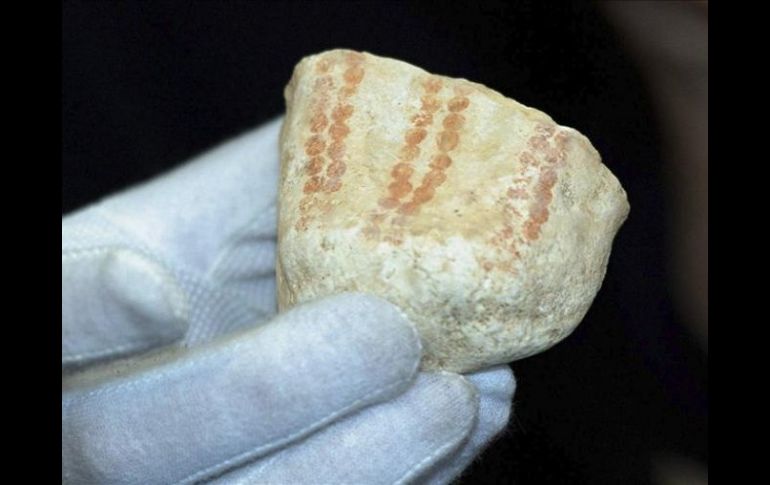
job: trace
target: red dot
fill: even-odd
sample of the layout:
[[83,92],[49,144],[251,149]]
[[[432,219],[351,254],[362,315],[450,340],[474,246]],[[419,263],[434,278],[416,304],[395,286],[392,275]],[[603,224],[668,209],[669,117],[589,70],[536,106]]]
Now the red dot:
[[415,190],[413,198],[413,202],[417,204],[421,204],[428,201],[433,198],[435,192],[434,191],[433,187],[429,186],[421,186]]
[[354,109],[352,105],[347,104],[345,105],[339,105],[335,107],[332,113],[332,119],[338,122],[343,122],[353,114]]
[[439,154],[434,157],[429,166],[432,168],[442,170],[448,168],[452,163],[452,159],[448,155],[444,154]]
[[310,193],[317,192],[321,187],[323,183],[323,178],[316,176],[314,176],[306,183],[303,189],[304,193]]
[[343,76],[344,79],[347,83],[355,85],[361,82],[361,81],[364,76],[364,69],[359,65],[355,65],[357,66],[352,66],[346,70]]
[[412,190],[412,186],[409,182],[403,181],[398,181],[390,184],[388,188],[390,192],[391,197],[398,199],[403,197],[408,194]]
[[315,175],[319,173],[322,169],[324,164],[324,158],[318,156],[311,158],[308,162],[306,166],[306,170],[309,175]]
[[461,111],[465,109],[469,106],[470,102],[468,98],[463,96],[460,96],[453,98],[449,101],[448,106],[449,111],[453,112],[457,112]]
[[343,175],[346,170],[346,166],[344,162],[338,161],[334,161],[328,166],[327,170],[327,174],[331,177],[339,177]]
[[436,187],[442,184],[446,179],[446,175],[442,171],[438,170],[432,170],[427,174],[426,174],[423,180],[423,184],[430,187]]
[[336,122],[330,126],[329,131],[332,138],[336,141],[338,141],[345,137],[349,134],[350,130],[344,123]]
[[325,146],[325,142],[318,136],[313,136],[306,142],[305,146],[305,150],[306,154],[310,156],[314,156],[318,155],[323,152]]
[[405,140],[407,144],[414,145],[419,144],[427,135],[427,131],[422,128],[415,128],[407,131],[405,136]]
[[420,150],[418,146],[414,145],[406,145],[401,148],[400,153],[400,158],[405,161],[411,161],[417,158],[420,154]]
[[391,176],[397,179],[407,179],[413,174],[414,170],[409,164],[403,163],[399,163],[394,166],[391,172]]
[[317,113],[310,119],[310,130],[314,133],[318,133],[324,129],[328,125],[328,120],[326,116],[322,113]]
[[450,113],[444,118],[443,123],[443,127],[448,130],[452,130],[457,131],[462,127],[465,120],[463,116],[458,113]]
[[437,144],[440,151],[446,152],[450,151],[456,147],[459,142],[459,136],[457,132],[453,131],[442,131],[438,136]]

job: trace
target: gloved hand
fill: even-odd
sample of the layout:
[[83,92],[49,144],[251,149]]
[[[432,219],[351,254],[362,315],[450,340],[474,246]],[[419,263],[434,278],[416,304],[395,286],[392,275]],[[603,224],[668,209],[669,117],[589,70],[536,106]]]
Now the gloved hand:
[[63,483],[335,483],[446,483],[455,478],[507,423],[516,382],[507,365],[464,376],[441,372],[417,372],[421,349],[417,333],[398,308],[372,295],[343,294],[302,305],[276,316],[274,274],[279,120],[275,120],[161,177],[69,215],[62,220],[62,479]]

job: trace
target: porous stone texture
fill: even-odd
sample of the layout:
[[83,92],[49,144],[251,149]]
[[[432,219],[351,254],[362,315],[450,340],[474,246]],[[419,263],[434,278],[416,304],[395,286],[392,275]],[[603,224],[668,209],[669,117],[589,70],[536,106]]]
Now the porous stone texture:
[[570,334],[586,313],[602,282],[614,236],[630,211],[625,192],[586,137],[573,129],[557,125],[549,116],[476,83],[431,74],[405,62],[347,50],[333,50],[302,59],[285,90],[287,111],[282,130],[277,270],[279,309],[283,310],[300,303],[344,291],[375,293],[400,307],[418,328],[424,345],[423,369],[467,372],[523,358],[549,348]]

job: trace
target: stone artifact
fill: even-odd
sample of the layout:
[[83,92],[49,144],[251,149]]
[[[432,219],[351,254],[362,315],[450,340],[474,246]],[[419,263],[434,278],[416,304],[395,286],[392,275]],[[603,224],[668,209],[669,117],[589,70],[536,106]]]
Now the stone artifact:
[[277,270],[279,308],[283,310],[303,302],[345,291],[373,293],[399,306],[417,327],[424,346],[423,368],[467,372],[533,355],[550,347],[569,335],[586,313],[604,277],[613,238],[630,211],[625,192],[586,137],[573,129],[557,125],[549,116],[476,83],[431,74],[405,62],[347,50],[333,50],[302,59],[285,90],[287,110],[282,130]]

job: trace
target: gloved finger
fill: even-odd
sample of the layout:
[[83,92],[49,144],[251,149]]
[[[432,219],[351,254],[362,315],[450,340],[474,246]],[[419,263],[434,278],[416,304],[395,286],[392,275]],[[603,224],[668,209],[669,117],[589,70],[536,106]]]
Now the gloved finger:
[[127,376],[95,388],[67,391],[62,400],[62,480],[77,483],[164,483],[196,481],[255,458],[301,438],[351,412],[402,393],[416,376],[421,349],[416,331],[396,307],[376,297],[357,294],[342,294],[295,308],[276,317],[270,324],[204,347],[145,372]]
[[462,447],[446,457],[418,479],[418,483],[433,484],[446,484],[458,477],[485,448],[491,444],[495,437],[505,430],[511,415],[512,400],[516,389],[516,380],[509,366],[505,365],[500,365],[495,367],[476,372],[465,376],[477,389],[479,397],[479,408],[478,419],[468,440]]
[[187,301],[176,277],[158,261],[149,255],[133,249],[114,247],[98,247],[88,250],[62,250],[62,365],[84,364],[97,359],[106,359],[142,351],[180,340],[188,330]]
[[369,407],[314,434],[295,446],[277,451],[257,461],[223,476],[213,483],[228,484],[278,483],[283,484],[386,484],[407,483],[460,446],[468,437],[475,423],[478,406],[478,400],[474,386],[457,374],[440,373],[421,373],[408,391],[391,401]]
[[159,177],[105,199],[96,206],[91,206],[67,216],[62,224],[93,226],[91,219],[97,219],[96,224],[110,224],[175,264],[183,264],[193,271],[205,274],[222,255],[222,248],[232,244],[232,239],[242,237],[260,237],[270,239],[275,237],[275,205],[277,194],[279,162],[278,139],[282,118],[279,118],[236,138]]
[[230,284],[224,284],[215,277],[196,274],[179,265],[174,265],[149,249],[123,238],[108,226],[99,223],[89,227],[62,224],[62,365],[66,366],[87,364],[95,360],[109,360],[173,343],[184,346],[193,346],[210,341],[222,334],[266,321],[274,315],[276,308],[274,240],[264,242],[262,264],[251,249],[259,250],[260,243],[253,239],[246,245],[251,248],[240,251],[220,267],[232,266],[236,269],[228,274]]

